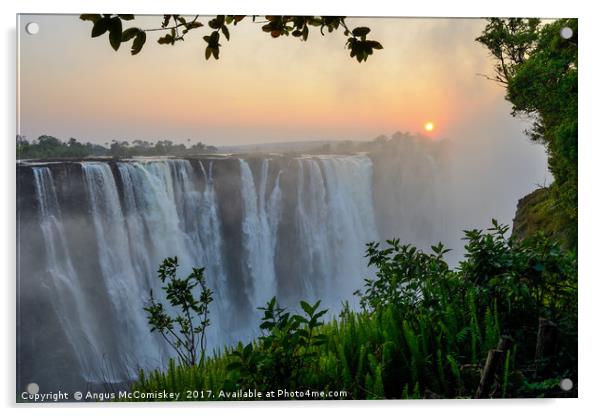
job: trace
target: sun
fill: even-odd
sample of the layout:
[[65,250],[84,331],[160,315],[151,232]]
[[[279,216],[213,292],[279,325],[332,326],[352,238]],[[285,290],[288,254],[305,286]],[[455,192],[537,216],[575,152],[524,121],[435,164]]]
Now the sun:
[[433,122],[430,121],[425,123],[424,128],[427,132],[432,132],[434,130],[435,126]]

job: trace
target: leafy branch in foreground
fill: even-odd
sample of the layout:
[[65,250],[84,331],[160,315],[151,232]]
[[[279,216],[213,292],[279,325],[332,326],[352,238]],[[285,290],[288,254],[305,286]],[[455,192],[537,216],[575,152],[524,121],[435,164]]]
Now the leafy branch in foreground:
[[[262,24],[261,29],[273,38],[284,36],[292,36],[303,41],[308,39],[311,28],[319,28],[321,35],[325,36],[325,31],[331,33],[342,29],[345,36],[347,35],[346,48],[350,50],[350,56],[359,62],[366,61],[368,56],[372,55],[374,50],[383,48],[379,42],[366,38],[371,29],[367,27],[358,27],[351,29],[346,24],[345,17],[339,16],[265,16],[260,20],[260,16],[228,15],[218,15],[206,22],[211,31],[202,38],[206,42],[205,51],[205,59],[219,59],[222,35],[228,42],[230,38],[230,30],[244,19],[250,17],[253,23]],[[161,31],[167,32],[156,41],[160,44],[172,45],[185,40],[186,35],[191,31],[206,26],[199,19],[199,15],[191,17],[179,15],[163,15],[159,26],[150,28],[132,27],[124,29],[124,22],[135,20],[135,16],[131,14],[82,14],[79,19],[92,22],[93,26],[91,36],[98,37],[108,33],[111,47],[117,51],[122,43],[132,41],[131,50],[132,55],[138,54],[145,45],[148,32]]]
[[170,305],[181,313],[173,317],[167,312],[163,304],[154,297],[152,289],[150,293],[149,305],[143,309],[147,312],[148,322],[151,328],[151,332],[158,331],[177,354],[183,365],[193,366],[204,361],[206,348],[206,330],[210,323],[209,318],[209,305],[212,301],[213,291],[207,287],[204,275],[204,268],[193,268],[191,274],[182,280],[176,276],[178,264],[177,257],[164,259],[158,271],[161,282],[165,284],[162,288]]

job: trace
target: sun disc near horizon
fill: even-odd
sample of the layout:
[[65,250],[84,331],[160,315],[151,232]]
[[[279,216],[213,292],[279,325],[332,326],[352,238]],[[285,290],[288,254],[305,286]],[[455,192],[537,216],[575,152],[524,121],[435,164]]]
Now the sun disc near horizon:
[[428,132],[432,132],[434,130],[435,126],[433,122],[429,121],[424,124],[424,130]]

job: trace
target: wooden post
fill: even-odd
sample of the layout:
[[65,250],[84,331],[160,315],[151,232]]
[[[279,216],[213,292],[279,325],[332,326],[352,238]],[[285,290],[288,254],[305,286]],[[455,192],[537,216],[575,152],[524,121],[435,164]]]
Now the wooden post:
[[502,335],[498,341],[497,350],[507,351],[510,347],[512,342],[512,338],[510,336],[506,335]]
[[487,398],[493,385],[494,379],[500,365],[504,359],[504,352],[509,349],[512,339],[508,336],[502,336],[499,340],[496,349],[489,350],[485,365],[483,368],[479,385],[475,395],[475,399],[483,398]]
[[559,332],[558,326],[553,322],[545,318],[540,317],[539,322],[536,347],[535,352],[535,360],[536,372],[542,369],[541,360],[554,354],[556,350]]

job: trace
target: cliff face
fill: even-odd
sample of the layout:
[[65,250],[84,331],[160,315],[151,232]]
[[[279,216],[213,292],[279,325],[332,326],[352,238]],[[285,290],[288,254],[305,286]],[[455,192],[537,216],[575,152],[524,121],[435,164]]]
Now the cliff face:
[[550,187],[538,189],[520,199],[518,202],[515,216],[513,220],[512,236],[520,240],[531,237],[538,232],[542,232],[547,236],[553,240],[559,241],[564,247],[568,247],[569,238],[566,231],[565,227],[563,227],[564,220],[555,208],[555,204]]

